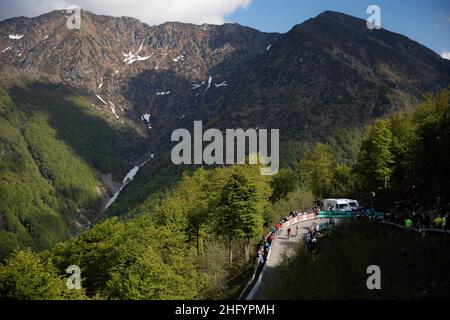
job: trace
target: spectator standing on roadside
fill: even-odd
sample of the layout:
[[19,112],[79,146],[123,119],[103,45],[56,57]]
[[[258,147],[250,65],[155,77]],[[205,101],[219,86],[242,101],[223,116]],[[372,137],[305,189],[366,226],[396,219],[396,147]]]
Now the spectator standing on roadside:
[[305,236],[305,243],[306,241],[305,251],[309,251],[310,249],[312,239],[313,235],[312,237],[312,233],[313,232],[309,231],[308,232]]
[[440,228],[442,225],[442,217],[440,213],[438,217],[434,219],[434,224],[436,228]]
[[265,262],[264,254],[264,250],[263,247],[259,247],[261,248],[258,251],[257,258],[259,263],[262,264]]
[[313,253],[315,251],[316,245],[317,240],[315,236],[313,234],[312,240],[311,238],[310,251]]
[[413,226],[413,222],[411,218],[407,217],[405,220],[405,228],[407,229],[411,229]]

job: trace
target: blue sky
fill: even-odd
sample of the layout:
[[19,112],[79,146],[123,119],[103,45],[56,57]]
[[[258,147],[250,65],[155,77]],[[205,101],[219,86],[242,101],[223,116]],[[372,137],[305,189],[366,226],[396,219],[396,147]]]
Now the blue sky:
[[450,0],[375,0],[369,1],[359,0],[257,0],[253,0],[247,8],[239,8],[232,14],[227,16],[227,20],[249,26],[264,31],[286,32],[293,26],[326,10],[338,11],[365,19],[370,15],[366,13],[367,7],[372,4],[378,5],[381,10],[381,23],[383,28],[402,34],[432,49],[440,54],[445,51],[450,51]]

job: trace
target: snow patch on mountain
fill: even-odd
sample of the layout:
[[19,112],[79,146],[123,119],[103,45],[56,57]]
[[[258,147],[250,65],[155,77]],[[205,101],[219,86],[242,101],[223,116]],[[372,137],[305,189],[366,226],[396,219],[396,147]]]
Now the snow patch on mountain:
[[96,95],[96,96],[103,104],[107,105],[106,101],[99,95]]
[[112,205],[117,199],[122,190],[134,179],[141,167],[145,165],[149,160],[146,160],[141,164],[132,168],[123,179],[122,184],[118,191],[114,193],[114,194],[105,205],[105,209],[106,209]]
[[170,91],[165,91],[167,92],[161,91],[163,92],[157,92],[156,95],[160,96],[169,95],[170,93]]
[[101,87],[102,89],[103,83],[103,77],[101,77],[100,82],[98,86],[98,92],[100,92]]
[[144,122],[144,120],[147,122],[151,121],[150,120],[150,114],[146,113],[144,114],[143,114],[141,118]]
[[202,87],[205,83],[205,81],[204,81],[200,83],[193,83],[192,86],[191,90],[194,90]]
[[124,53],[123,52],[123,56],[126,58],[122,61],[129,64],[131,64],[130,65],[137,61],[144,61],[150,58],[150,56],[140,56],[139,53],[142,50],[143,46],[143,45],[142,42],[138,50],[133,54],[130,50],[128,54]]
[[218,84],[215,84],[216,89],[217,88],[221,87],[228,86],[228,85],[226,81],[223,82]]
[[182,61],[184,58],[184,56],[183,55],[179,55],[179,56],[171,60],[175,61],[173,62],[177,62],[181,59]]
[[116,113],[116,109],[114,104],[110,101],[109,102],[110,108],[112,112],[117,119],[119,119],[119,117]]
[[213,78],[212,76],[209,76],[208,81],[208,85],[206,89],[204,90],[206,91],[210,88]]
[[10,34],[9,37],[9,39],[15,40],[19,40],[19,39],[23,38],[24,35],[23,34],[21,35],[17,34],[13,35],[15,34]]

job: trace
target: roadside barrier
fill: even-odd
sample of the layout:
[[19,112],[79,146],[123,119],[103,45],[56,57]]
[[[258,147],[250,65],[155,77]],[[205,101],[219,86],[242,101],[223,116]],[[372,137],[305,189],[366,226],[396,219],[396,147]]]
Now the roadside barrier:
[[[251,279],[248,281],[245,287],[242,291],[238,299],[238,300],[242,300],[242,298],[247,291],[249,287],[253,282],[256,276],[258,269],[258,268],[260,265],[259,259],[256,259],[255,263],[254,264],[252,275]],[[248,296],[251,294],[249,293],[247,296]],[[253,292],[253,289],[252,290]]]
[[285,228],[298,223],[308,221],[315,219],[315,214],[308,214],[306,215],[299,215],[283,223],[282,228]]
[[[256,282],[252,289],[249,293],[245,299],[246,300],[252,300],[262,281],[264,270],[265,272],[265,268],[266,264],[264,264]],[[270,256],[271,252],[271,247],[268,252],[266,262],[269,261]]]
[[[251,300],[254,296],[258,289],[262,281],[267,261],[269,261],[271,252],[272,245],[271,245],[267,254],[266,261],[258,274],[259,267],[259,263],[260,262],[256,261],[253,271],[254,270],[251,278],[248,282],[244,289],[239,296],[239,300]],[[280,229],[278,230],[272,243],[276,241],[277,237],[281,232],[280,230],[284,229],[288,227],[299,223],[308,221],[315,220],[315,214],[308,214],[306,215],[299,215],[283,223]],[[246,293],[252,285],[252,288],[246,296]],[[271,234],[269,231],[265,238]],[[255,283],[254,280],[258,277]]]

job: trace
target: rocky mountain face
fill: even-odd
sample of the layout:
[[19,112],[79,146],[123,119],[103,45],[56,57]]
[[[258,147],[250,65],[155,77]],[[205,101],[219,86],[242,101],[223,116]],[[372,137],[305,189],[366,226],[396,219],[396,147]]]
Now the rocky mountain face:
[[[346,131],[357,130],[372,120],[396,110],[409,109],[426,91],[435,91],[450,84],[450,62],[423,46],[401,35],[384,30],[368,30],[365,21],[340,13],[328,11],[295,27],[285,34],[265,33],[235,24],[213,25],[196,25],[170,22],[156,26],[149,26],[133,18],[101,16],[82,10],[80,30],[69,30],[66,25],[68,14],[64,11],[54,11],[35,18],[13,18],[0,22],[1,121],[3,128],[9,128],[0,140],[1,161],[0,176],[3,182],[10,175],[25,183],[21,166],[9,166],[19,154],[48,188],[48,194],[56,197],[61,204],[51,206],[56,215],[61,205],[69,211],[57,223],[71,225],[78,215],[91,212],[90,217],[97,217],[108,197],[114,192],[129,169],[150,159],[118,200],[127,205],[115,207],[116,214],[124,213],[148,197],[172,172],[160,173],[169,165],[170,133],[177,128],[192,128],[193,120],[203,120],[204,126],[220,128],[279,128],[282,141],[293,140],[307,142],[322,141]],[[8,206],[1,208],[0,235],[10,243],[41,243],[45,247],[68,236],[70,232],[61,227],[57,236],[47,241],[42,240],[44,218],[36,220],[21,216],[14,207],[16,200],[10,197],[12,187],[5,184],[0,190],[0,196]],[[92,182],[87,186],[80,187],[81,182],[61,179],[69,171],[57,166],[58,161],[48,156],[61,148],[67,148],[66,164],[78,163]],[[49,137],[50,152],[32,138],[44,133]],[[37,198],[46,200],[48,195],[37,194]],[[100,204],[89,197],[103,198]],[[15,148],[16,141],[21,146],[20,153]],[[75,202],[69,205],[65,202],[69,197]],[[18,228],[24,234],[17,238]]]
[[[93,97],[95,105],[104,111],[104,116],[117,123],[135,126],[146,136],[151,135],[154,145],[175,127],[196,119],[211,120],[211,125],[220,126],[283,127],[295,137],[301,132],[310,132],[316,121],[320,122],[320,132],[313,132],[312,136],[323,133],[323,128],[339,126],[351,127],[363,124],[390,111],[408,107],[426,91],[432,91],[448,84],[450,71],[449,63],[430,50],[403,36],[384,30],[368,30],[365,21],[339,13],[328,11],[295,27],[286,34],[269,34],[235,24],[226,24],[221,26],[168,23],[157,26],[149,26],[133,18],[98,16],[83,10],[80,30],[70,30],[66,27],[67,15],[65,11],[55,11],[32,19],[16,18],[3,21],[0,26],[0,48],[7,51],[1,52],[2,72],[15,76],[19,73],[31,74],[83,90]],[[10,39],[9,35],[23,35],[22,39]]]
[[[266,34],[253,29],[234,24],[226,24],[222,26],[167,23],[157,26],[148,26],[135,19],[126,17],[118,18],[99,16],[82,10],[80,30],[66,28],[67,15],[65,11],[55,11],[32,19],[22,18],[9,19],[0,24],[0,45],[3,51],[0,56],[2,64],[2,73],[12,74],[15,78],[19,72],[45,78],[52,82],[63,83],[91,94],[95,100],[95,105],[105,110],[117,123],[122,118],[140,121],[145,112],[157,118],[161,112],[156,106],[161,100],[165,106],[168,100],[175,101],[178,106],[184,93],[191,90],[195,83],[207,82],[211,73],[215,76],[214,83],[225,79],[245,61],[264,51],[267,46],[277,38],[278,34]],[[24,35],[19,39],[10,39],[9,35]],[[161,122],[165,122],[163,111]]]
[[238,111],[243,112],[251,119],[249,125],[265,127],[280,127],[286,131],[295,130],[292,135],[298,137],[299,133],[306,132],[316,137],[324,133],[328,134],[337,127],[344,127],[348,128],[358,126],[392,111],[407,108],[426,91],[433,91],[448,84],[450,72],[450,62],[441,58],[432,51],[405,37],[385,30],[368,30],[364,20],[333,12],[326,12],[295,27],[289,32],[280,36],[269,51],[252,60],[241,73],[237,81],[233,81],[225,96],[231,91],[231,98],[215,97],[209,104],[217,107],[213,113],[225,110],[222,114],[224,122],[233,123],[228,125],[239,125],[243,118]]

